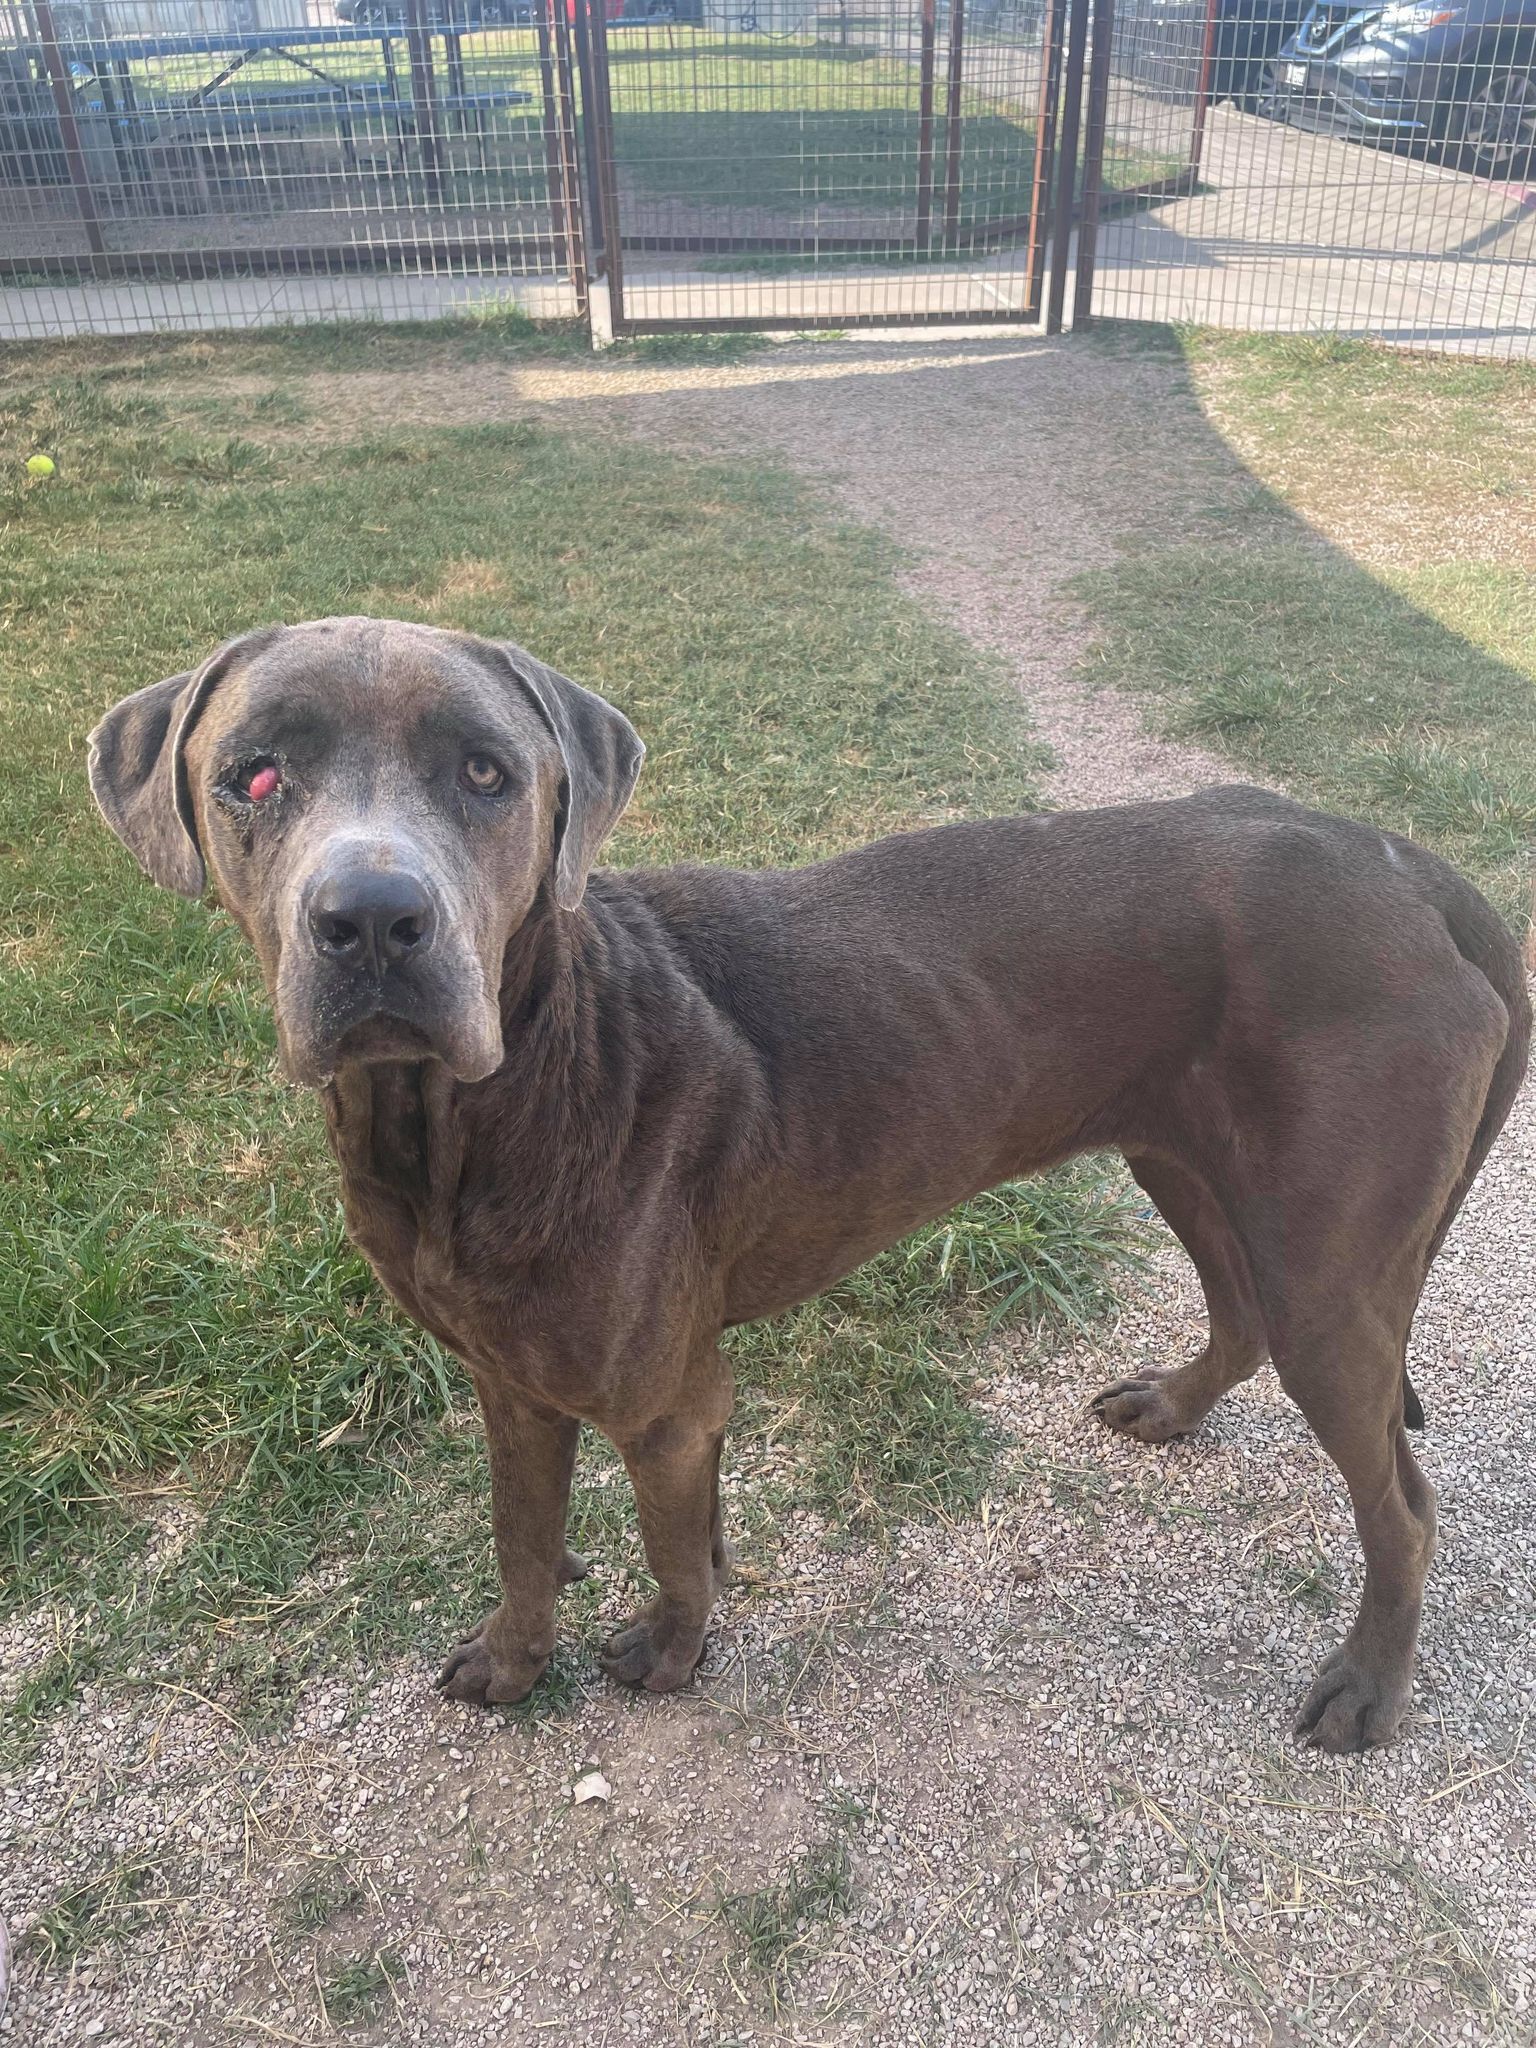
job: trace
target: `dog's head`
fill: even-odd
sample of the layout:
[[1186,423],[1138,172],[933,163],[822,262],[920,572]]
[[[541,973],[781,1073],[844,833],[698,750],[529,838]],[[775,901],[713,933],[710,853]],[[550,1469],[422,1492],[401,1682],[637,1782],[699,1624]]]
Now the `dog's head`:
[[503,1059],[499,997],[505,948],[544,890],[563,911],[580,905],[592,861],[630,798],[645,749],[628,721],[609,705],[511,645],[407,623],[344,618],[258,631],[220,647],[199,669],[147,687],[114,706],[90,737],[90,784],[105,818],[155,882],[195,898],[208,880],[257,949],[274,1003],[284,1063],[295,1079],[316,1086],[348,1063],[437,1057],[465,1081],[489,1076]]

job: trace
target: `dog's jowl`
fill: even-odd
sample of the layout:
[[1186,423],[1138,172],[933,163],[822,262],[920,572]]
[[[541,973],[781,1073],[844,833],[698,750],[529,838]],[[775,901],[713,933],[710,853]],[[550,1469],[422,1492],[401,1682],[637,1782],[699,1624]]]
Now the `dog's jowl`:
[[1425,1274],[1511,1104],[1525,1063],[1530,1019],[1517,947],[1479,894],[1414,844],[1250,788],[1221,788],[1181,801],[943,827],[890,839],[795,872],[603,871],[593,864],[633,791],[644,748],[621,713],[514,647],[414,625],[342,618],[254,633],[116,705],[92,735],[91,783],[106,818],[154,880],[193,897],[210,884],[258,952],[287,1071],[322,1095],[351,1233],[399,1304],[468,1365],[485,1412],[501,1604],[450,1657],[441,1682],[456,1699],[507,1702],[527,1694],[551,1656],[557,1591],[583,1567],[564,1547],[567,1500],[580,1422],[607,1432],[627,1462],[658,1595],[606,1648],[612,1675],[664,1692],[691,1677],[727,1559],[716,1474],[733,1392],[721,1331],[812,1297],[873,1253],[977,1191],[1091,1148],[1117,1146],[1198,1267],[1210,1313],[1210,1341],[1194,1361],[1107,1387],[1094,1405],[1108,1425],[1152,1443],[1192,1429],[1225,1392],[1269,1359],[1348,1483],[1367,1566],[1361,1612],[1301,1707],[1300,1732],[1330,1750],[1389,1740],[1404,1714],[1436,1513],[1404,1429],[1419,1420],[1404,1351]]

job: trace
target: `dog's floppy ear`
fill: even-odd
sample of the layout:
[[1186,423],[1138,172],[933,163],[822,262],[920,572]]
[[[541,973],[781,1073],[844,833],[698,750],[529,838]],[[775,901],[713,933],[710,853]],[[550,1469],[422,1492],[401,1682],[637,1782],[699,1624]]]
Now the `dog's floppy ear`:
[[595,857],[630,801],[645,754],[644,743],[626,718],[603,699],[541,663],[520,648],[504,642],[495,645],[560,746],[564,770],[555,838],[555,899],[562,908],[573,909],[580,904]]
[[200,896],[207,881],[185,767],[185,745],[198,717],[235,654],[266,634],[243,636],[220,647],[195,671],[173,676],[138,691],[116,704],[90,734],[88,769],[91,790],[105,819],[154,882],[191,898]]

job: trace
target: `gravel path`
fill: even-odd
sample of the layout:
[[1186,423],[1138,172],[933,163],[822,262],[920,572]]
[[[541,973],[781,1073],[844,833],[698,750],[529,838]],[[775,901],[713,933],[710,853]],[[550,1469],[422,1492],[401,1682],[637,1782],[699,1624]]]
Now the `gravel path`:
[[[1346,1625],[1359,1589],[1358,1555],[1342,1485],[1270,1374],[1234,1395],[1189,1442],[1148,1450],[1111,1436],[1082,1412],[1105,1378],[1198,1346],[1199,1291],[1172,1251],[1117,1326],[1046,1357],[1015,1340],[999,1345],[978,1397],[1010,1437],[1005,1474],[978,1516],[850,1552],[802,1517],[727,1600],[698,1691],[666,1702],[622,1698],[598,1685],[573,1717],[535,1728],[436,1702],[419,1668],[395,1668],[360,1702],[340,1680],[313,1688],[291,1736],[251,1742],[212,1707],[164,1695],[95,1701],[65,1717],[3,1809],[12,1840],[0,1888],[13,1927],[82,1874],[151,1854],[173,1875],[171,1903],[71,1978],[22,1965],[3,2037],[18,2045],[363,2041],[457,2048],[480,2044],[1055,2044],[1536,2042],[1536,1813],[1526,1719],[1536,1695],[1536,1545],[1528,1400],[1536,1338],[1536,1107],[1527,1092],[1433,1275],[1412,1360],[1431,1423],[1421,1453],[1441,1495],[1442,1549],[1431,1578],[1415,1717],[1395,1748],[1349,1761],[1295,1751],[1284,1731],[1313,1666]],[[697,445],[770,451],[812,472],[914,549],[913,588],[1008,660],[1060,762],[1053,794],[1075,804],[1181,792],[1229,773],[1209,756],[1148,740],[1125,700],[1088,697],[1070,680],[1085,645],[1063,583],[1122,542],[1215,518],[1247,488],[1163,356],[1044,344],[853,342],[789,348],[730,367],[460,372],[411,382],[423,417],[542,410]],[[373,2020],[326,2014],[316,1988],[348,1957],[380,1954],[389,1977]],[[293,1894],[333,1904],[320,1931],[293,1926]],[[595,1763],[611,1796],[576,1805],[572,1788]],[[348,403],[383,402],[353,377]]]

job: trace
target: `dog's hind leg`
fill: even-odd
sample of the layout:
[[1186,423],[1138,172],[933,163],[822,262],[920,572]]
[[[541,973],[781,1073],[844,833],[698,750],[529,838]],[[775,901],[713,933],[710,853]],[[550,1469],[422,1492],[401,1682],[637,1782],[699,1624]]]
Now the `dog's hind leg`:
[[1199,1273],[1209,1315],[1209,1340],[1198,1357],[1174,1370],[1149,1371],[1115,1382],[1095,1396],[1092,1409],[1112,1428],[1152,1444],[1193,1430],[1223,1394],[1258,1371],[1268,1354],[1268,1338],[1244,1249],[1215,1198],[1191,1171],[1161,1158],[1140,1154],[1127,1156],[1130,1169],[1182,1243]]
[[1297,1733],[1320,1748],[1348,1752],[1392,1739],[1408,1705],[1424,1584],[1435,1546],[1435,1496],[1406,1439],[1406,1348],[1432,1249],[1470,1153],[1505,1030],[1505,1012],[1490,992],[1463,975],[1440,983],[1438,1015],[1426,996],[1416,1016],[1399,1010],[1343,1021],[1297,1045],[1273,1070],[1273,1112],[1250,1128],[1242,1189],[1231,1213],[1249,1256],[1278,1375],[1341,1472],[1349,1492],[1366,1564],[1359,1615],[1342,1645],[1325,1660],[1300,1712]]
[[1278,1374],[1339,1469],[1349,1490],[1367,1570],[1360,1611],[1345,1641],[1324,1659],[1297,1719],[1296,1734],[1317,1747],[1344,1753],[1389,1741],[1396,1734],[1409,1700],[1424,1584],[1436,1545],[1435,1492],[1414,1459],[1404,1427],[1404,1351],[1416,1290],[1411,1281],[1377,1291],[1377,1298],[1348,1299],[1341,1276],[1309,1307],[1288,1317],[1277,1332],[1275,1357]]

